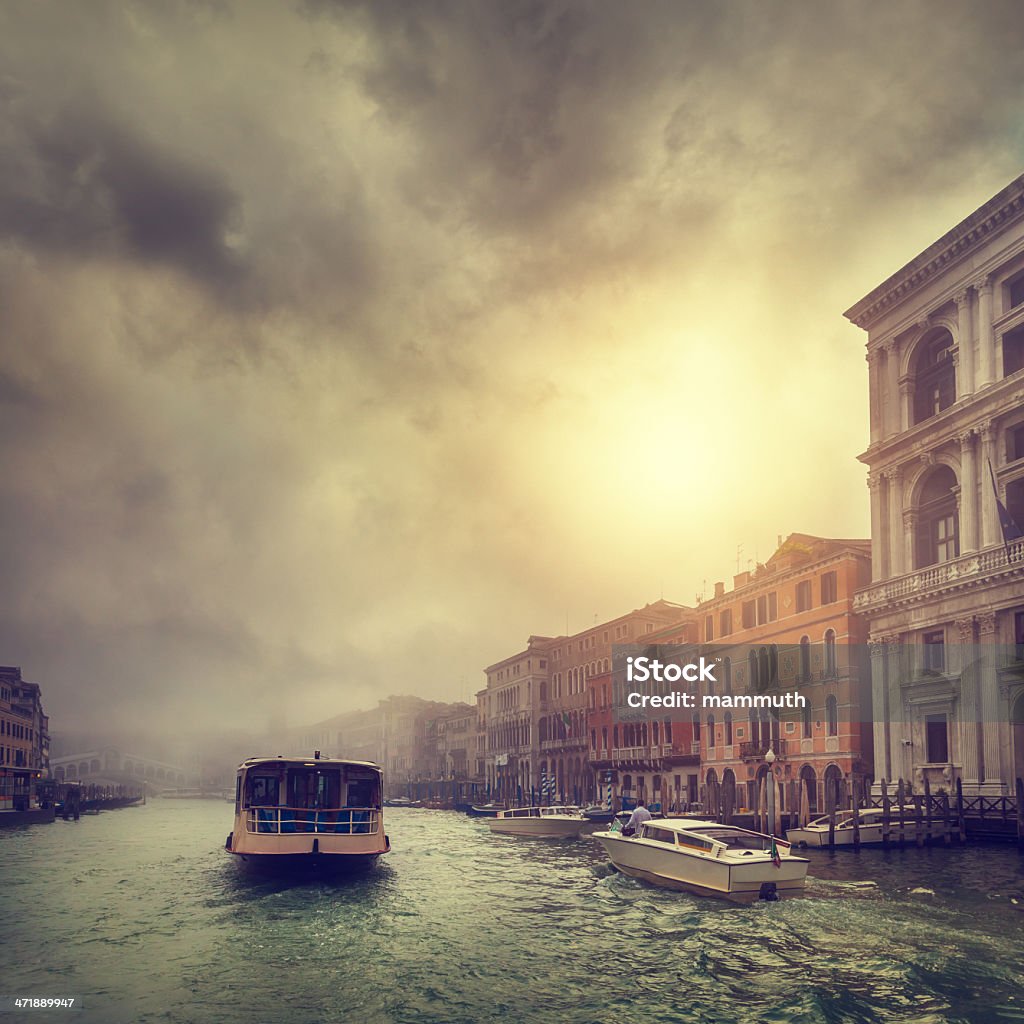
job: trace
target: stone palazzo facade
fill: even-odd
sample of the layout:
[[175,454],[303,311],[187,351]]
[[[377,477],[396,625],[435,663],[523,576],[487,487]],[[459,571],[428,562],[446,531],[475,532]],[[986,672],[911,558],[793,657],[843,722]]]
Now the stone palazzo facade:
[[952,788],[959,777],[966,794],[993,796],[1013,793],[1015,777],[1024,775],[1024,581],[1024,542],[1000,516],[998,501],[1024,526],[1024,179],[1023,175],[852,307],[845,316],[867,331],[870,398],[870,445],[860,458],[869,468],[873,582],[856,596],[855,609],[868,618],[871,644],[875,779],[911,779],[919,792],[927,778],[933,791]]

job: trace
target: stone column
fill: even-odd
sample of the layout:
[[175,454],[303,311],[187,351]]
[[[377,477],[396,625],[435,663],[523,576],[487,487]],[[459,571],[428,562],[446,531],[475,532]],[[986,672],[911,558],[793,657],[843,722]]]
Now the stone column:
[[982,752],[982,781],[985,795],[1004,795],[1007,790],[1001,775],[1000,746],[999,684],[996,669],[996,657],[997,653],[995,632],[996,618],[994,612],[988,611],[977,615],[978,637],[976,665],[978,702],[981,712]]
[[889,576],[897,576],[906,571],[904,567],[904,541],[901,529],[903,517],[901,474],[899,468],[894,468],[885,473],[888,484],[889,564]]
[[959,664],[961,684],[961,696],[959,710],[959,745],[958,758],[961,764],[961,776],[963,784],[968,790],[976,793],[982,779],[982,768],[980,754],[980,743],[982,728],[979,719],[978,689],[979,681],[977,659],[978,649],[975,639],[974,620],[972,616],[957,621],[959,636]]
[[974,356],[974,340],[971,321],[970,293],[967,289],[954,296],[957,308],[958,327],[959,373],[957,379],[957,397],[959,398],[973,393],[975,389]]
[[978,550],[977,522],[977,470],[974,446],[974,430],[966,430],[958,436],[961,448],[960,513],[960,553],[972,552]]
[[885,727],[888,734],[890,777],[903,778],[909,781],[912,777],[912,747],[905,745],[903,741],[912,739],[910,723],[905,719],[902,695],[903,652],[900,635],[895,634],[884,636],[886,649],[886,687],[887,705],[885,709]]
[[979,368],[978,387],[984,387],[993,383],[994,358],[993,301],[991,278],[987,277],[975,285],[979,298],[978,304],[979,314]]
[[881,479],[879,474],[869,474],[867,482],[870,492],[871,530],[872,581],[877,582],[884,578],[883,552],[885,542],[882,531],[882,512],[880,488]]
[[886,353],[886,369],[888,388],[885,423],[885,436],[892,436],[904,429],[901,425],[902,421],[901,410],[901,401],[899,381],[899,359],[898,346],[895,340],[891,340],[885,343],[884,349]]
[[881,440],[883,433],[881,418],[882,404],[880,400],[880,390],[878,349],[867,351],[866,356],[869,372],[869,408],[870,442],[873,446]]
[[912,423],[913,418],[912,397],[914,378],[908,374],[899,379],[899,414],[902,431],[908,430]]
[[990,466],[994,466],[994,429],[991,421],[987,421],[980,426],[981,443],[981,464],[979,468],[981,479],[981,547],[986,548],[997,543],[1001,535],[995,493]]
[[886,647],[881,638],[872,638],[869,643],[871,666],[871,691],[872,695],[874,775],[877,783],[882,777],[891,782],[892,764],[889,747],[890,743],[889,702],[886,681]]
[[903,511],[904,547],[904,572],[911,572],[916,566],[915,544],[918,520],[918,510],[908,508]]

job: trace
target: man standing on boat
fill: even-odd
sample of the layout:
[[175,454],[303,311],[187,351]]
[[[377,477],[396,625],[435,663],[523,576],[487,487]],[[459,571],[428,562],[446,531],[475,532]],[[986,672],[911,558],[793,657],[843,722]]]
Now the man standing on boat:
[[631,815],[627,824],[622,830],[622,834],[627,837],[632,836],[636,833],[637,828],[644,822],[650,820],[652,816],[649,810],[645,807],[645,803],[642,799],[637,801],[637,804]]

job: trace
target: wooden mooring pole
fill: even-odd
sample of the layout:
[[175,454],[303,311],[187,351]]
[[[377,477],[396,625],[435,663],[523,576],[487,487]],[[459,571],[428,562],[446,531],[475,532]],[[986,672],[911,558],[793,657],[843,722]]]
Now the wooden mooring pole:
[[881,791],[883,815],[882,828],[882,834],[883,848],[888,849],[890,840],[890,804],[888,792],[888,786],[884,777],[881,781]]
[[837,795],[837,784],[826,785],[826,797],[828,805],[829,827],[829,849],[834,851],[835,841],[836,811]]
[[966,839],[962,785],[961,779],[958,777],[956,781],[956,806],[959,837],[960,842],[964,843]]
[[930,787],[930,783],[927,775],[924,776],[924,802],[925,824],[925,837],[927,841],[931,841],[933,834],[933,826],[932,803]]
[[1015,789],[1016,793],[1016,809],[1018,850],[1024,854],[1024,780],[1017,776]]
[[860,850],[859,806],[858,781],[856,777],[851,776],[849,783],[851,791],[852,824],[853,836],[853,845],[855,852]]
[[904,843],[905,839],[904,805],[906,796],[904,779],[900,778],[898,781],[897,796],[898,826],[898,833],[899,843],[901,847]]

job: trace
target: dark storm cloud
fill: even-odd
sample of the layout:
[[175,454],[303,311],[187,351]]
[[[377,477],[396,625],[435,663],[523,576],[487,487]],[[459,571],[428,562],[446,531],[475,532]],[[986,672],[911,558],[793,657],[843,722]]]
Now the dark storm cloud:
[[[671,376],[674,360],[699,380],[710,352],[734,402],[797,437],[811,416],[837,480],[819,491],[847,495],[865,405],[859,392],[820,388],[822,373],[850,382],[864,369],[858,340],[841,333],[840,309],[916,250],[902,225],[935,237],[1019,171],[1024,48],[1017,4],[625,3],[621,2],[94,3],[2,7],[0,12],[0,450],[7,483],[0,501],[0,651],[45,685],[60,724],[122,708],[131,725],[147,722],[147,702],[169,718],[193,711],[263,723],[286,691],[326,714],[395,690],[451,698],[453,676],[470,678],[529,634],[644,602],[670,559],[691,591],[714,544],[734,552],[737,526],[684,521],[692,512],[655,497],[613,504],[666,432],[681,439],[650,462],[676,458],[699,422],[716,421],[709,447],[746,409],[701,420],[642,418],[651,406],[676,415],[688,384]],[[809,497],[791,504],[752,464],[727,472],[764,496],[769,533],[807,527]],[[789,361],[786,386],[801,399],[765,410],[746,397],[777,371],[781,351]],[[860,479],[837,515],[865,504]],[[749,462],[752,451],[753,432],[736,429]],[[686,531],[704,529],[698,556]]]
[[243,264],[224,241],[229,230],[241,226],[240,202],[220,174],[148,141],[125,126],[113,123],[100,112],[84,106],[65,110],[46,122],[15,117],[0,157],[0,234],[32,248],[43,248],[71,256],[111,256],[173,266],[201,282],[223,286],[238,280]]

